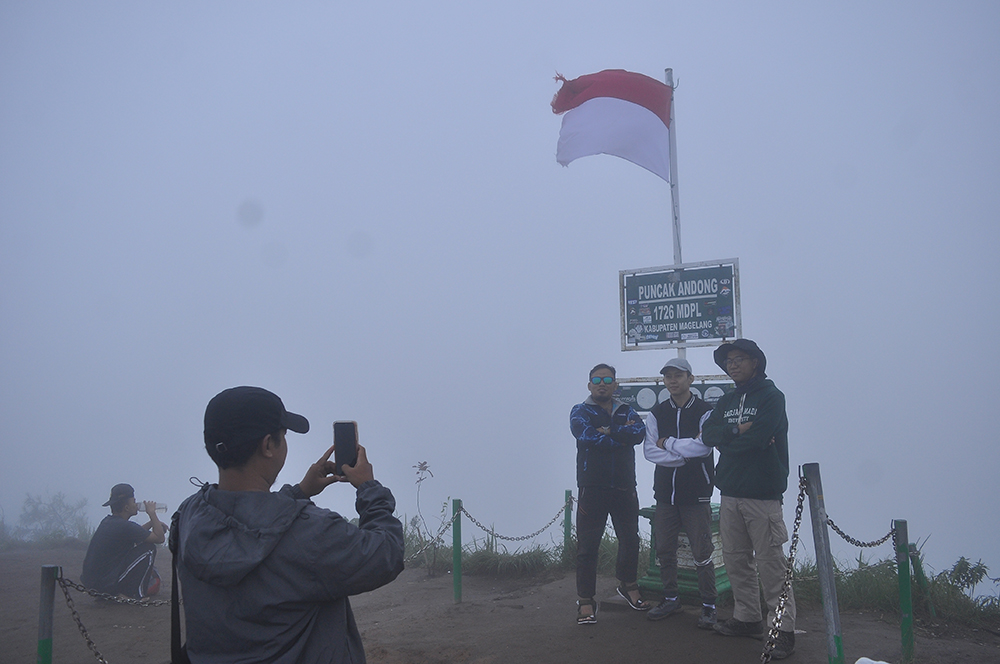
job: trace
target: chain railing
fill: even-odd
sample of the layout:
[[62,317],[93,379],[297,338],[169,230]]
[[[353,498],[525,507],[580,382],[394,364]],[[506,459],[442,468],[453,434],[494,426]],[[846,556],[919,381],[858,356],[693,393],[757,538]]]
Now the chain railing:
[[[896,567],[901,569],[897,539],[906,538],[905,521],[894,520],[888,533],[880,538],[870,541],[863,541],[846,534],[826,513],[818,464],[806,464],[800,468],[799,489],[792,536],[784,581],[775,612],[775,619],[768,632],[760,661],[764,664],[771,661],[776,642],[792,590],[792,580],[795,573],[795,554],[798,543],[805,496],[809,495],[812,514],[813,533],[817,548],[817,576],[798,577],[799,581],[818,579],[824,596],[824,611],[827,621],[829,662],[843,664],[843,655],[834,578],[846,577],[862,569],[869,571],[874,569]],[[835,570],[830,557],[827,526],[850,544],[862,548],[872,548],[882,545],[891,538],[897,555],[896,560],[888,560],[868,566],[842,572]],[[914,557],[912,549],[908,557]],[[904,633],[904,651],[906,641]]]
[[[775,612],[775,621],[769,630],[761,656],[761,664],[766,664],[771,661],[774,647],[784,615],[784,610],[789,598],[794,571],[795,554],[799,540],[799,530],[801,525],[804,501],[809,482],[805,476],[800,476],[799,487],[794,523],[784,581]],[[879,539],[867,542],[851,537],[835,524],[832,518],[827,517],[826,524],[843,539],[852,545],[864,548],[877,547],[892,538],[895,550],[896,538],[896,529],[892,527],[887,534]],[[799,577],[800,581],[818,578],[818,577]],[[886,565],[891,565],[893,561],[888,561]]]
[[82,620],[69,593],[68,586],[77,586],[60,577],[57,581],[64,594],[68,606],[80,632],[88,647],[94,655],[97,661],[103,664],[109,664],[108,662],[100,652],[91,638],[85,626],[83,625]]
[[414,560],[431,546],[442,542],[442,538],[444,534],[454,523],[456,519],[460,517],[461,512],[457,512],[447,521],[443,523],[438,532],[434,537],[430,539],[417,551],[404,559],[404,563]]
[[86,587],[69,579],[60,577],[58,581],[61,586],[68,587],[95,598],[122,604],[146,607],[167,605],[171,604],[170,600],[153,600],[137,599],[100,592]]
[[511,537],[497,534],[493,528],[487,528],[481,523],[463,506],[460,511],[467,516],[471,522],[486,533],[492,538],[505,541],[524,541],[532,539],[554,525],[563,514],[566,509],[572,509],[573,497],[569,496],[565,503],[559,509],[552,519],[544,526],[538,530],[530,534],[516,537]]
[[61,571],[56,580],[64,595],[68,607],[81,635],[85,641],[87,646],[93,653],[97,661],[103,664],[109,664],[107,660],[98,649],[91,637],[81,618],[69,591],[71,588],[95,598],[122,604],[147,607],[152,606],[158,606],[170,604],[170,600],[139,600],[100,592],[86,587],[62,576]]
[[799,542],[799,530],[802,518],[803,507],[807,486],[807,479],[801,475],[799,483],[799,489],[788,559],[786,566],[784,583],[775,610],[775,620],[768,633],[761,656],[761,664],[766,664],[771,661],[774,647],[783,619],[785,608],[789,598],[794,570],[795,553]]
[[505,541],[526,541],[538,536],[555,524],[564,513],[566,509],[571,509],[574,498],[570,495],[564,505],[560,507],[554,516],[546,525],[532,533],[522,536],[507,536],[499,534],[492,528],[486,527],[463,506],[447,521],[442,524],[438,531],[432,538],[428,539],[420,549],[405,558],[403,562],[409,562],[415,559],[430,547],[443,542],[442,537],[453,525],[458,518],[463,514],[475,525],[492,538]]
[[869,548],[876,547],[884,543],[891,537],[895,548],[896,538],[895,540],[896,530],[890,527],[890,531],[884,536],[877,540],[869,542],[864,542],[854,538],[847,534],[836,525],[832,519],[828,517],[826,522],[831,528],[835,532],[847,542],[855,546],[863,548]]

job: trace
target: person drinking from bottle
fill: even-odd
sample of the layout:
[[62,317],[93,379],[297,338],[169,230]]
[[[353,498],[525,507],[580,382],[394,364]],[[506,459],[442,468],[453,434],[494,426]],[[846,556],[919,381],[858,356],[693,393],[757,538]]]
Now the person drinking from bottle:
[[124,483],[113,486],[109,500],[102,505],[110,508],[112,513],[103,519],[92,536],[83,565],[81,581],[86,587],[103,593],[137,599],[142,599],[156,594],[160,588],[160,578],[154,566],[156,554],[156,545],[164,542],[166,528],[156,515],[156,502],[144,501],[143,508],[149,518],[149,522],[143,525],[132,522],[131,518],[139,513],[139,507],[135,500],[133,486]]

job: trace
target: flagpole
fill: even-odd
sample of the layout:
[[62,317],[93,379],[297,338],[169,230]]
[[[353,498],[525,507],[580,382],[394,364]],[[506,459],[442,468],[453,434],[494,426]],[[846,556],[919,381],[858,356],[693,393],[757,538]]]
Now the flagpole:
[[671,88],[671,98],[668,130],[669,142],[669,169],[670,179],[669,183],[671,195],[672,207],[673,251],[675,264],[682,264],[682,259],[679,202],[677,167],[675,121],[675,103],[673,73],[671,68],[666,68],[665,73],[665,84]]
[[[674,85],[672,68],[665,68],[665,83],[671,90],[669,121],[668,129],[669,149],[669,183],[671,195],[673,242],[674,265],[682,264],[681,238],[679,206],[679,195],[677,169],[675,120],[675,104]],[[679,347],[676,354],[680,358],[686,358],[686,348]]]

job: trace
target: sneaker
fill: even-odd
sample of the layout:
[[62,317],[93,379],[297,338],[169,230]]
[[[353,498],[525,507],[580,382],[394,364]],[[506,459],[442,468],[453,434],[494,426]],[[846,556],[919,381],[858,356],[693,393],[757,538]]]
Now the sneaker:
[[745,636],[757,639],[762,639],[764,635],[763,625],[761,621],[751,622],[746,622],[740,621],[734,618],[731,618],[723,622],[713,625],[713,630],[717,633],[726,636]]
[[703,605],[701,615],[697,623],[697,628],[708,630],[712,630],[717,623],[717,619],[716,608]]
[[152,596],[158,594],[161,588],[161,578],[154,566],[151,572],[145,593],[145,596]]
[[654,621],[664,619],[675,613],[681,611],[682,607],[679,598],[667,599],[665,598],[655,607],[650,610],[646,619]]
[[772,660],[779,660],[787,658],[794,652],[795,640],[795,632],[779,631],[777,638],[775,640],[774,647],[771,653]]

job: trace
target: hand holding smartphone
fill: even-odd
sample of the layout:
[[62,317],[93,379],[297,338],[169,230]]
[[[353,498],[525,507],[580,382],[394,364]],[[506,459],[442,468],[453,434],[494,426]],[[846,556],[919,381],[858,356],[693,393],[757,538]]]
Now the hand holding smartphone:
[[353,421],[337,421],[333,423],[334,433],[334,450],[335,471],[336,475],[343,475],[342,466],[346,465],[352,467],[356,465],[358,454],[358,442],[357,423]]

